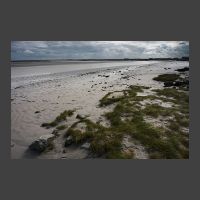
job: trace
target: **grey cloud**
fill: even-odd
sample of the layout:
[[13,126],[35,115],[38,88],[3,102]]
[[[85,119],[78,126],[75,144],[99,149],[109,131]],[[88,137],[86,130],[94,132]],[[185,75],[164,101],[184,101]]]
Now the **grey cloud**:
[[84,58],[137,58],[162,57],[180,57],[189,55],[189,42],[185,41],[13,41],[11,44],[11,57],[13,60],[18,59],[60,59],[71,58],[75,59]]

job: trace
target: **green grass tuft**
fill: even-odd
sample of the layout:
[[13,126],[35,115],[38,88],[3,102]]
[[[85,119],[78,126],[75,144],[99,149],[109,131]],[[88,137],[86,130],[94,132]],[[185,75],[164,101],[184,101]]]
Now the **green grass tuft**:
[[59,125],[61,126],[57,126],[56,129],[59,130],[63,130],[67,128],[67,126],[65,125]]
[[55,120],[49,123],[44,123],[40,126],[48,128],[57,126],[60,122],[65,121],[68,116],[70,116],[68,117],[72,116],[75,110],[66,110],[63,112],[58,116],[57,116]]

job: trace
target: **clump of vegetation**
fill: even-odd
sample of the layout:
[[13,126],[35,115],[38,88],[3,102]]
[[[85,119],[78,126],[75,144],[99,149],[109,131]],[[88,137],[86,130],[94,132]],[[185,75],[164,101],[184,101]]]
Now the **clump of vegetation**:
[[[186,116],[189,112],[189,96],[186,92],[182,91],[178,91],[177,89],[173,88],[166,88],[162,89],[154,90],[157,94],[157,95],[162,96],[160,95],[165,96],[169,98],[168,101],[172,102],[177,105],[178,109],[176,110],[182,113],[182,114],[186,114]],[[173,99],[170,99],[171,98]]]
[[164,82],[168,82],[173,81],[171,82],[175,81],[180,78],[180,75],[178,74],[162,74],[158,76],[152,79],[154,80]]
[[65,121],[67,116],[69,116],[69,117],[73,115],[74,111],[75,110],[65,110],[65,111],[60,114],[60,115],[56,117],[55,121],[58,122],[60,122]]
[[[181,101],[183,102],[184,100],[187,104],[189,102],[189,98],[188,94],[182,91],[179,91],[175,88],[163,88],[165,89],[160,89],[154,90],[157,94],[158,95],[162,95],[167,97],[171,97],[178,101],[182,100]],[[177,103],[179,102],[174,102]]]
[[[143,92],[143,89],[149,89],[149,87],[141,86],[133,85],[135,86],[131,85],[133,86],[130,86],[128,90],[118,91],[110,92],[103,97],[100,101],[100,107],[109,105],[115,103],[122,101],[125,99],[126,99],[127,96],[132,97],[136,97],[138,91],[139,92]],[[123,95],[118,97],[112,97],[111,98],[112,94],[116,93],[119,92],[123,93]]]
[[109,105],[117,102],[121,100],[122,98],[123,97],[118,97],[110,98],[111,94],[113,94],[113,92],[110,92],[104,96],[100,101],[100,105],[99,103],[100,107]]
[[58,116],[57,116],[55,120],[49,123],[44,123],[40,126],[48,128],[57,126],[59,123],[66,120],[66,118],[72,116],[75,111],[76,110],[66,110],[63,112]]
[[[114,109],[110,112],[105,113],[105,117],[110,123],[110,127],[105,127],[86,118],[80,117],[78,121],[73,124],[66,132],[66,142],[70,135],[70,142],[66,144],[74,144],[79,145],[85,142],[89,142],[90,144],[89,150],[93,155],[113,159],[128,159],[134,158],[134,151],[130,149],[123,150],[122,145],[123,137],[128,134],[134,139],[140,142],[145,148],[148,151],[150,158],[155,159],[187,158],[189,157],[188,145],[189,146],[188,136],[181,131],[181,127],[187,127],[189,124],[189,113],[188,103],[189,99],[187,93],[171,88],[160,90],[154,90],[157,95],[141,96],[137,96],[137,92],[143,92],[143,89],[148,89],[147,87],[141,86],[131,86],[128,90],[124,90],[121,96],[112,98],[110,92],[100,100],[100,106],[106,106],[116,102]],[[174,120],[169,121],[168,127],[156,127],[152,124],[145,121],[144,118],[147,114],[153,117],[164,116],[174,116]],[[142,109],[139,102],[148,99],[152,100],[157,99],[174,103],[175,107],[165,108],[157,104],[148,104]],[[84,123],[86,127],[83,132],[77,128],[78,123]],[[125,120],[121,119],[125,118]]]
[[165,108],[157,104],[149,104],[141,111],[147,115],[149,115],[156,118],[160,115],[163,116],[170,116],[172,114],[173,110],[174,109],[166,108]]
[[67,126],[65,125],[59,125],[61,126],[57,126],[56,129],[59,130],[63,130],[67,128]]
[[177,113],[173,114],[175,115],[175,119],[178,124],[183,127],[189,127],[189,116],[185,115],[181,115]]
[[49,123],[44,123],[40,126],[48,128],[57,126],[58,124],[58,122],[54,121]]

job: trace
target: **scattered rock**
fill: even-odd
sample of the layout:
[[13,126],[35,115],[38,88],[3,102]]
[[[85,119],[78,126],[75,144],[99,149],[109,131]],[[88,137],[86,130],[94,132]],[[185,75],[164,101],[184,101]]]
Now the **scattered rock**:
[[174,82],[170,81],[166,81],[168,82],[164,82],[164,87],[169,87],[174,86]]
[[183,68],[175,70],[181,72],[189,71],[189,67],[185,67]]
[[62,153],[66,153],[66,150],[64,148]]
[[13,89],[16,89],[23,88],[25,86],[18,86]]
[[76,119],[78,119],[82,120],[88,117],[87,115],[83,115],[77,114]]
[[174,86],[180,86],[189,85],[189,80],[184,80],[186,81],[176,81],[174,84]]
[[29,147],[30,150],[35,151],[39,153],[44,152],[42,151],[46,150],[46,148],[50,145],[52,141],[55,137],[53,134],[50,134],[42,136],[41,137],[32,143]]
[[90,143],[87,142],[85,143],[80,147],[83,149],[87,149],[87,151],[90,147]]
[[175,86],[177,87],[182,86],[189,86],[189,80],[185,80],[181,81],[174,81],[176,82],[170,81],[164,82],[164,87],[168,87]]
[[72,136],[68,136],[65,142],[65,147],[67,147],[73,143],[73,141]]
[[54,130],[53,130],[52,134],[56,136],[57,137],[60,135],[58,130],[56,129]]

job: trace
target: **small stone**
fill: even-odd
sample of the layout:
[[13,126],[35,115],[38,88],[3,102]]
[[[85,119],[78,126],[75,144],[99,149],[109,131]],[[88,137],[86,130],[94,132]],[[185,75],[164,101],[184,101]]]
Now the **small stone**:
[[56,128],[55,130],[53,130],[52,134],[56,136],[56,137],[59,136],[59,132]]
[[90,147],[90,143],[87,142],[85,143],[80,147],[83,149],[89,149]]
[[174,82],[172,81],[166,81],[168,82],[164,82],[164,87],[169,87],[174,86]]
[[73,141],[72,136],[68,136],[65,142],[65,147],[67,147],[73,143]]
[[65,148],[62,153],[66,153],[66,152]]

